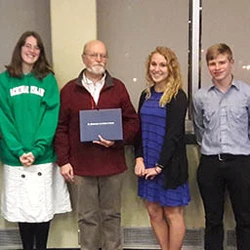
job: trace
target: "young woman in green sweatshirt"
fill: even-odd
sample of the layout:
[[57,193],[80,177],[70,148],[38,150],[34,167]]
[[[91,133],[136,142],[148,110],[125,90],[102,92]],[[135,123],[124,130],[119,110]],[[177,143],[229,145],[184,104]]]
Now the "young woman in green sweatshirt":
[[[6,68],[7,70],[0,74],[0,131],[1,135],[0,146],[1,159],[4,166],[4,184],[2,208],[3,216],[9,221],[18,223],[23,246],[25,250],[33,250],[34,241],[36,244],[36,249],[45,250],[47,242],[50,221],[56,213],[63,213],[71,210],[68,192],[62,177],[59,174],[58,167],[54,165],[55,157],[53,146],[53,139],[57,125],[58,120],[59,102],[59,92],[56,80],[52,70],[46,58],[44,46],[40,37],[36,32],[28,31],[23,34],[18,41],[13,52],[11,62]],[[60,189],[60,198],[55,194],[59,194],[56,189]]]

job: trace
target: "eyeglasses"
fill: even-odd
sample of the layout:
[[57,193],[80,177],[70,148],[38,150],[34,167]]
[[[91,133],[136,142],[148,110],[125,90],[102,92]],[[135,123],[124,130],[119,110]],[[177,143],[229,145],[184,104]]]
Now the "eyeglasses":
[[100,57],[102,60],[105,59],[109,58],[108,57],[108,55],[106,54],[92,53],[88,54],[90,53],[84,53],[84,55],[86,55],[92,58],[96,59]]
[[31,44],[27,43],[26,43],[22,46],[25,48],[29,50],[40,51],[40,49],[37,45],[33,46]]

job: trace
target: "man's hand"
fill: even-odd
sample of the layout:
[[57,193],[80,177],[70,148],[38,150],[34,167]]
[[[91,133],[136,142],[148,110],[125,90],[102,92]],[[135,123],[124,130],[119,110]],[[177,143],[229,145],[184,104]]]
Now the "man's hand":
[[60,167],[60,172],[63,177],[64,177],[67,182],[74,182],[74,173],[73,168],[70,163],[68,163]]
[[100,135],[98,135],[98,136],[100,140],[101,141],[93,141],[93,143],[101,145],[107,148],[108,148],[114,145],[115,142],[113,141],[106,140]]

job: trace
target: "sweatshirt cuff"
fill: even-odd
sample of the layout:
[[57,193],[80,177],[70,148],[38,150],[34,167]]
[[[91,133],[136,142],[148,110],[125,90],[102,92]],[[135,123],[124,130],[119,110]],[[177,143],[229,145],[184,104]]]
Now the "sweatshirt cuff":
[[35,158],[36,160],[40,154],[39,155],[39,150],[35,149],[31,151]]
[[24,150],[19,150],[17,153],[18,157],[20,157],[25,153]]

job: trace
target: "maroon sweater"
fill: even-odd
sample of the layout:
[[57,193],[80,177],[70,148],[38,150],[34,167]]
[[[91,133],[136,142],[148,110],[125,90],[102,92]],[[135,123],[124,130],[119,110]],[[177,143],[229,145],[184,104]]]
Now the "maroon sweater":
[[[106,76],[105,83],[100,93],[98,104],[96,105],[91,95],[83,86],[81,82],[83,73],[83,70],[79,76],[79,77],[67,83],[61,90],[61,103],[58,127],[57,128],[55,139],[55,148],[57,156],[57,164],[61,166],[70,162],[74,170],[74,174],[81,176],[100,176],[111,175],[121,173],[127,169],[125,161],[124,148],[124,144],[131,144],[139,129],[139,120],[135,110],[131,102],[127,91],[124,85],[120,80],[111,77],[106,70]],[[116,142],[113,147],[107,148],[90,142],[84,143],[80,141],[79,112],[81,110],[100,109],[107,109],[110,108],[122,108],[123,134],[123,142]]]

